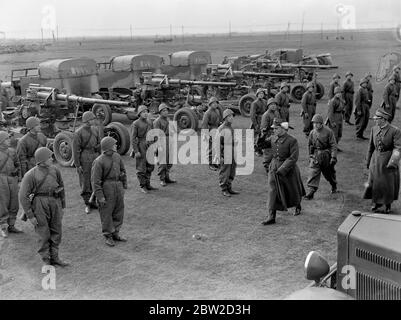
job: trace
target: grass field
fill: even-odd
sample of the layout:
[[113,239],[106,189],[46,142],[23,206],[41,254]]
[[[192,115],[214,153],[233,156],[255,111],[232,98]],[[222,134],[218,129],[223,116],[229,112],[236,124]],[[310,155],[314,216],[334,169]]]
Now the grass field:
[[[57,270],[57,290],[42,290],[41,261],[36,252],[36,237],[31,225],[19,221],[17,225],[25,231],[23,235],[0,239],[0,299],[90,299],[279,299],[308,284],[303,275],[304,258],[310,250],[318,250],[333,264],[336,260],[336,229],[352,210],[369,210],[370,202],[360,199],[367,176],[364,161],[368,143],[355,141],[355,127],[345,126],[340,146],[345,151],[338,156],[337,172],[340,194],[330,195],[330,185],[322,178],[321,187],[312,201],[303,202],[303,214],[294,218],[290,212],[278,213],[277,224],[273,226],[259,225],[266,213],[267,181],[261,158],[255,158],[255,169],[252,175],[236,177],[233,187],[242,193],[227,200],[220,193],[217,173],[210,171],[206,165],[173,166],[172,175],[179,183],[145,195],[140,192],[135,173],[135,161],[125,155],[129,186],[125,198],[126,211],[122,234],[130,240],[111,249],[104,245],[97,213],[85,215],[79,194],[77,173],[71,168],[62,168],[67,196],[67,208],[64,213],[63,240],[60,250],[61,257],[72,263],[71,267]],[[211,51],[214,62],[220,62],[224,55],[237,55],[264,52],[265,48],[299,47],[299,39],[292,36],[289,41],[282,40],[283,36],[238,37],[228,38],[215,37],[185,39],[185,42],[154,44],[152,40],[130,41],[84,41],[80,47],[77,42],[65,42],[49,47],[47,51],[0,56],[0,79],[10,74],[11,68],[36,66],[38,62],[51,58],[87,56],[103,61],[114,55],[133,53],[150,53],[165,56],[171,52],[187,49]],[[375,74],[380,56],[388,52],[400,50],[391,34],[379,33],[354,34],[354,40],[321,40],[319,35],[304,35],[303,43],[306,53],[331,53],[343,81],[346,70],[354,71],[356,83],[367,71]],[[303,179],[306,184],[308,159],[299,106],[294,103],[291,107],[290,119],[295,129],[289,133],[298,138],[300,149],[299,165]],[[371,114],[380,102],[385,83],[374,83],[374,103]],[[249,128],[249,118],[235,117],[234,128]],[[321,72],[318,79],[328,87],[331,72]],[[318,111],[326,116],[327,98],[318,103]],[[153,174],[151,183],[158,186],[157,174]],[[193,239],[193,234],[205,234],[202,240]],[[398,215],[401,207],[395,202],[394,211]],[[397,114],[394,125],[401,124]],[[368,130],[374,122],[370,121]]]

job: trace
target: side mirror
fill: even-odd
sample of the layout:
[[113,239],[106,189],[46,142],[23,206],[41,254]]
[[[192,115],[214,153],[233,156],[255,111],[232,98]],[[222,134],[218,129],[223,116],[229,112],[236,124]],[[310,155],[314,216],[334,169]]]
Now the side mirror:
[[316,282],[319,282],[321,278],[328,274],[330,269],[329,265],[325,259],[321,256],[321,254],[315,251],[311,251],[307,256],[305,262],[305,266],[304,264],[306,278],[309,280],[312,280]]

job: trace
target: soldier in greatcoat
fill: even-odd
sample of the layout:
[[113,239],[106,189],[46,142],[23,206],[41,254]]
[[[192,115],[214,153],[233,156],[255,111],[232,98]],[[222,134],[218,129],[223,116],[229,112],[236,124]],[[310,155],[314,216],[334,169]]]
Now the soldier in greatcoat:
[[307,86],[307,90],[303,95],[301,102],[302,111],[301,114],[303,119],[304,125],[304,127],[303,132],[304,132],[307,137],[312,129],[313,129],[313,125],[311,120],[315,114],[316,112],[316,98],[314,90],[314,86],[312,82],[310,82]]
[[275,97],[277,104],[279,108],[279,112],[282,120],[288,122],[289,122],[289,118],[290,98],[288,92],[289,94],[290,87],[286,82],[282,82],[280,86],[280,92],[277,93]]
[[388,79],[389,83],[385,86],[383,94],[383,105],[382,105],[384,110],[392,116],[389,120],[390,124],[391,123],[395,116],[396,108],[398,97],[397,88],[395,84],[395,78],[396,77],[392,76]]
[[353,79],[352,81],[353,76],[352,72],[348,71],[346,74],[346,80],[343,84],[342,89],[343,95],[343,99],[345,103],[345,111],[344,116],[345,122],[349,125],[354,125],[350,120],[353,111],[354,95],[354,84]]
[[[262,115],[266,112],[267,108],[267,104],[266,103],[264,90],[261,88],[259,88],[256,93],[257,100],[256,98],[256,100],[252,102],[250,109],[251,127],[254,131],[254,135],[255,141],[259,136],[261,132],[261,121]],[[255,151],[258,156],[262,155],[262,150],[261,150],[255,146]]]

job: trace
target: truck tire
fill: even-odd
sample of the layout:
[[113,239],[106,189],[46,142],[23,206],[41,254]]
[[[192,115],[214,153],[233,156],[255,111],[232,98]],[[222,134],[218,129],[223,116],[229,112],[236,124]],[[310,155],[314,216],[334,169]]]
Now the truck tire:
[[322,99],[325,93],[325,90],[323,84],[319,82],[316,82],[316,99],[318,100]]
[[112,120],[112,111],[109,105],[105,104],[101,104],[95,103],[92,108],[92,111],[96,116],[97,112],[102,111],[104,119],[103,121],[103,125],[108,125]]
[[187,107],[184,107],[175,112],[173,120],[177,122],[177,127],[178,131],[189,129],[195,130],[196,132],[198,128],[198,124],[199,120],[197,115],[194,111]]
[[306,89],[304,85],[300,84],[299,85],[295,85],[291,90],[291,97],[293,101],[293,102],[297,102],[297,103],[301,102],[303,94],[306,92]]
[[73,139],[73,133],[68,131],[63,131],[59,133],[58,133],[55,138],[53,144],[53,148],[54,156],[57,162],[62,166],[67,167],[71,167],[73,164],[73,155],[72,151]]
[[239,110],[242,116],[245,117],[250,117],[250,110],[252,102],[256,100],[256,98],[255,94],[246,94],[240,98],[238,105],[239,105]]
[[130,147],[130,137],[128,129],[122,124],[117,122],[111,122],[105,127],[104,132],[104,136],[109,136],[117,140],[117,152],[121,155],[125,155],[128,151]]

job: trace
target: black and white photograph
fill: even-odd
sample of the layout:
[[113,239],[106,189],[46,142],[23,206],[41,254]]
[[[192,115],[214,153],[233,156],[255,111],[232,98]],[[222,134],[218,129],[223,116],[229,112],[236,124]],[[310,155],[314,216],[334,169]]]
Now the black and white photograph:
[[0,3],[0,300],[124,300],[149,301],[139,309],[143,320],[158,316],[180,318],[223,316],[232,319],[254,319],[257,301],[286,300],[401,300],[401,224],[400,179],[401,145],[401,2],[397,0],[146,0],[13,0]]

